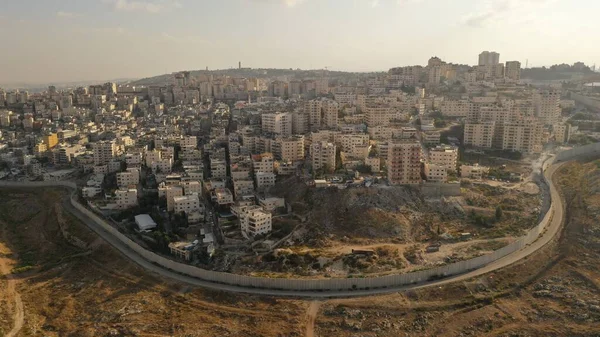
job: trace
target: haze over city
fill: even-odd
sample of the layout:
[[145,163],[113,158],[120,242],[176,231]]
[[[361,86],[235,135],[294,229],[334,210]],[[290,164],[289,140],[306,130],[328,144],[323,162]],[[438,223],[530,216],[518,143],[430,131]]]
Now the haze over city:
[[118,78],[139,78],[188,69],[223,69],[236,67],[240,59],[245,66],[256,68],[277,68],[328,69],[348,71],[383,71],[394,66],[420,64],[433,55],[454,63],[475,64],[477,60],[472,57],[482,50],[502,50],[503,61],[518,60],[525,66],[527,59],[530,67],[582,61],[593,65],[600,54],[600,47],[597,43],[598,22],[595,16],[600,10],[600,2],[591,0],[460,0],[456,1],[414,0],[236,0],[214,1],[165,0],[30,0],[26,1],[5,1],[0,12],[0,30],[13,34],[3,34],[0,40],[7,47],[0,57],[3,67],[0,84],[106,80]]

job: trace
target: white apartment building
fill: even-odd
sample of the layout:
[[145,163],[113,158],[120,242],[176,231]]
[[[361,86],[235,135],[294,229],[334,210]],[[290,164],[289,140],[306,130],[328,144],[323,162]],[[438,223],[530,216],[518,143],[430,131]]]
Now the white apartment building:
[[154,173],[160,172],[161,173],[171,173],[172,170],[173,160],[172,158],[164,158],[160,160],[152,163],[152,168]]
[[304,160],[305,156],[305,140],[304,136],[295,136],[291,137],[281,138],[276,139],[276,153],[281,160],[294,162]]
[[444,145],[433,148],[429,150],[429,162],[434,165],[445,167],[448,172],[455,172],[457,168],[458,160],[458,148],[453,146]]
[[145,155],[145,162],[147,167],[152,167],[154,162],[157,162],[161,160],[162,156],[162,154],[160,150],[155,149],[151,151],[147,151]]
[[336,144],[340,145],[341,151],[348,152],[353,152],[356,147],[363,147],[369,145],[369,134],[359,133],[350,133],[346,134],[338,134],[334,136],[334,140]]
[[269,173],[273,173],[274,171],[274,159],[272,153],[262,153],[264,154],[254,155],[252,157],[253,165],[253,169],[255,173],[262,172]]
[[174,185],[170,185],[172,186],[168,186],[164,187],[164,191],[167,203],[167,211],[172,212],[175,208],[175,203],[174,199],[177,197],[184,196],[183,189],[181,186]]
[[347,105],[351,106],[355,104],[356,98],[356,94],[352,93],[335,93],[334,98],[336,102],[343,106],[343,105]]
[[184,195],[192,195],[196,194],[197,195],[201,195],[202,193],[202,184],[198,181],[185,181],[181,182],[181,185],[184,189]]
[[551,125],[556,124],[561,122],[560,95],[560,91],[540,91],[533,94],[533,103],[535,110],[535,115],[540,121],[542,123],[546,125]]
[[467,100],[445,100],[441,105],[440,110],[443,115],[449,117],[463,118],[468,116],[470,111],[473,109],[473,104]]
[[132,185],[136,185],[138,184],[140,179],[140,175],[139,170],[138,170],[134,168],[128,168],[126,172],[118,172],[116,175],[117,181],[117,185],[121,188],[125,188]]
[[489,121],[490,122],[472,123],[466,123],[464,131],[464,144],[469,145],[474,147],[485,148],[492,148],[492,144],[494,136],[495,126],[495,122]]
[[323,116],[322,123],[324,127],[331,129],[336,129],[339,125],[338,121],[339,107],[337,101],[327,100],[323,102],[322,110],[323,108]]
[[127,153],[125,156],[125,161],[127,165],[127,167],[138,167],[142,166],[143,156],[141,152],[135,152],[133,153]]
[[308,117],[308,121],[309,129],[313,131],[320,129],[322,126],[322,100],[311,100],[304,103],[304,112]]
[[96,165],[101,165],[108,164],[114,157],[117,153],[117,146],[114,141],[100,141],[92,144],[94,163]]
[[230,190],[226,188],[222,187],[218,188],[215,188],[213,192],[212,193],[212,198],[218,205],[222,206],[226,206],[231,205],[234,203],[234,199],[232,194]]
[[127,209],[132,207],[137,206],[138,202],[137,197],[137,189],[133,188],[131,189],[119,189],[115,191],[116,202],[119,209]]
[[508,79],[519,82],[521,78],[521,63],[518,61],[508,61],[506,62],[505,71],[505,77]]
[[427,179],[427,181],[432,182],[446,182],[448,177],[446,167],[434,164],[429,163],[425,163],[425,175]]
[[293,126],[292,117],[292,113],[286,113],[278,112],[276,113],[265,113],[261,115],[262,123],[262,129],[263,133],[270,133],[283,136],[291,136],[293,131],[292,124]]
[[305,134],[309,132],[310,131],[309,122],[309,114],[304,111],[296,111],[292,113],[292,130],[293,134]]
[[227,167],[226,162],[226,161],[222,159],[212,158],[210,159],[211,177],[214,179],[224,179],[227,177],[226,172]]
[[386,105],[369,105],[364,109],[367,119],[367,123],[369,127],[380,125],[389,125],[391,120],[394,115],[392,112],[390,107]]
[[272,217],[270,213],[263,211],[259,209],[254,209],[242,214],[241,213],[240,221],[241,225],[241,229],[245,234],[246,236],[251,237],[262,234],[266,234],[272,231]]
[[274,186],[276,182],[276,174],[272,172],[256,172],[255,175],[256,184],[256,188],[259,190],[263,190],[266,188]]
[[528,154],[529,153],[541,153],[543,146],[542,138],[543,134],[543,126],[539,123],[533,120],[524,120],[519,122],[506,123],[497,126],[497,134],[502,136],[502,150],[508,150],[517,151]]
[[187,147],[191,147],[196,148],[198,143],[197,141],[197,137],[195,136],[185,136],[179,140],[179,145],[183,148]]
[[189,214],[200,210],[201,206],[198,195],[188,195],[186,196],[179,196],[173,198],[174,205],[174,209],[175,213],[179,213],[184,212],[185,214]]
[[393,185],[404,184],[417,184],[421,182],[421,167],[422,151],[421,144],[417,141],[394,141],[389,144],[388,149],[387,161],[388,171],[388,182]]
[[336,166],[336,147],[333,143],[323,142],[314,142],[311,146],[310,154],[311,158],[313,172],[321,169],[330,171],[334,171]]

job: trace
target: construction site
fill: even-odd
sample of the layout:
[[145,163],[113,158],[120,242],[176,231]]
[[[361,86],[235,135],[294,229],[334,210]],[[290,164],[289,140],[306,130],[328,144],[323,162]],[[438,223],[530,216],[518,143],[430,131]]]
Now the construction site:
[[[0,334],[6,336],[334,336],[596,336],[600,333],[600,276],[597,266],[599,260],[600,230],[597,219],[600,214],[600,161],[588,163],[569,163],[554,177],[562,191],[568,211],[564,229],[556,239],[529,257],[509,267],[464,281],[365,298],[309,301],[224,293],[197,288],[149,274],[128,260],[65,211],[61,203],[67,192],[55,189],[33,190],[2,190],[0,201],[2,243],[0,257],[3,277],[0,283]],[[372,248],[380,259],[403,261],[404,254],[394,253],[393,244]],[[370,231],[358,232],[365,236],[354,244],[372,247],[382,238]],[[319,249],[335,251],[332,238],[326,238]],[[352,245],[356,238],[348,236],[348,245]],[[332,223],[332,233],[339,229]],[[382,230],[393,230],[393,225]],[[484,249],[493,249],[478,243]]]

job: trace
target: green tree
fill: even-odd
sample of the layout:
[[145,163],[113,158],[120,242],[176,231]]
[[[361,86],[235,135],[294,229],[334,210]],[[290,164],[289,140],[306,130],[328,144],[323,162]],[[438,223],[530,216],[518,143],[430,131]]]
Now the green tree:
[[498,206],[496,209],[495,214],[496,220],[500,220],[501,219],[503,215],[503,211],[501,206]]

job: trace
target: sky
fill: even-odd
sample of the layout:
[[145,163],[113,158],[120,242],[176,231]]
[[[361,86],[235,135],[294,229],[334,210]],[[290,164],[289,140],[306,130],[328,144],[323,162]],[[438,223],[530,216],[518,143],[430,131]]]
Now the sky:
[[385,71],[392,67],[419,64],[424,65],[430,57],[437,56],[448,62],[476,65],[478,55],[482,50],[499,51],[501,62],[517,60],[531,67],[581,61],[591,65],[600,61],[600,21],[596,18],[600,10],[600,1],[596,0],[0,0],[0,84],[15,83],[53,83],[147,77],[184,70],[233,68],[241,61],[244,67],[322,69],[345,71]]

